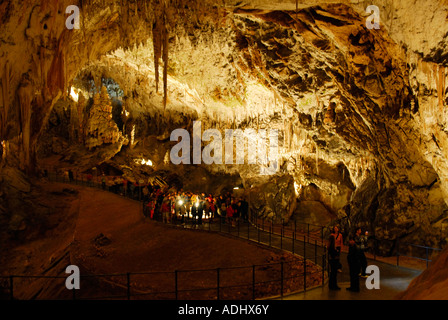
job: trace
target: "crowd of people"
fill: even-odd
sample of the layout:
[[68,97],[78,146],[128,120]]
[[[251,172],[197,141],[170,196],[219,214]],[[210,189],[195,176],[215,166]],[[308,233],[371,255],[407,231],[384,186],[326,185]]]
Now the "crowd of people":
[[[226,192],[217,196],[211,194],[187,192],[182,190],[177,191],[169,186],[161,186],[150,182],[140,178],[129,179],[123,176],[106,176],[104,173],[96,174],[89,173],[82,177],[89,185],[100,184],[102,189],[134,199],[142,201],[144,216],[153,219],[159,219],[166,223],[185,223],[188,219],[201,226],[203,219],[208,219],[221,218],[223,223],[228,223],[234,226],[238,220],[244,221],[248,221],[249,204],[244,197],[236,197],[230,192]],[[74,174],[70,169],[64,172],[64,180],[71,183],[74,179]]]
[[234,197],[230,192],[217,196],[211,194],[187,192],[182,190],[178,191],[174,191],[166,189],[157,188],[144,194],[143,203],[144,215],[152,219],[157,219],[161,218],[164,223],[186,223],[188,219],[194,223],[201,226],[203,219],[207,219],[222,218],[224,223],[228,223],[234,225],[238,220],[247,221],[248,219],[249,203],[243,198]]
[[[357,228],[355,234],[349,236],[347,261],[349,266],[350,280],[350,287],[346,288],[348,290],[354,292],[360,292],[360,286],[359,277],[366,278],[367,259],[366,258],[365,253],[368,248],[368,231],[364,231],[360,228]],[[342,266],[340,261],[340,257],[344,244],[343,235],[340,231],[339,226],[334,226],[329,237],[328,245],[329,263],[330,270],[329,275],[329,290],[339,290],[341,289],[337,284],[337,276],[338,272],[341,272]]]

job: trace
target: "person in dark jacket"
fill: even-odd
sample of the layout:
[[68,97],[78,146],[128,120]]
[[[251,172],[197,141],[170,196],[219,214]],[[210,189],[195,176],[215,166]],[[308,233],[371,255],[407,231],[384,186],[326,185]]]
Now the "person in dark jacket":
[[248,221],[248,213],[249,205],[248,203],[244,198],[241,202],[241,215],[242,219],[246,222]]
[[198,210],[197,208],[198,220],[198,224],[201,225],[202,225],[202,219],[204,212],[205,206],[205,202],[204,200],[200,200],[199,203]]
[[329,279],[329,290],[340,290],[340,288],[337,284],[337,274],[340,264],[340,253],[336,247],[336,237],[339,232],[338,226],[334,226],[331,233],[329,237],[328,250],[329,268],[330,266]]
[[345,289],[354,292],[360,292],[359,275],[360,265],[361,267],[359,256],[360,258],[359,249],[355,242],[354,237],[350,237],[349,242],[349,251],[347,256],[347,260],[349,265],[350,279],[350,287]]
[[191,209],[191,213],[194,224],[196,224],[197,220],[198,212],[199,202],[195,202],[194,204],[193,202]]
[[367,260],[365,254],[366,249],[367,251],[367,236],[364,235],[361,228],[357,228],[354,240],[357,246],[359,256],[360,268],[360,273],[359,275],[364,278],[367,278],[366,272],[367,264]]

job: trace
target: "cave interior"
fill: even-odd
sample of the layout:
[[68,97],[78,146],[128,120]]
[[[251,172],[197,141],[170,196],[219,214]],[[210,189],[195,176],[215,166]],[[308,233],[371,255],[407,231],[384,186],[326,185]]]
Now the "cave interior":
[[[250,213],[257,218],[284,224],[304,223],[329,226],[336,221],[348,233],[361,226],[379,241],[378,254],[391,255],[397,241],[439,248],[445,247],[448,239],[448,140],[448,91],[447,2],[442,0],[389,2],[385,1],[279,1],[275,3],[263,0],[233,1],[141,0],[75,0],[77,10],[66,10],[74,1],[0,1],[0,220],[5,242],[18,233],[24,242],[44,232],[38,224],[53,208],[40,204],[38,182],[47,179],[49,173],[62,174],[70,170],[80,179],[125,178],[131,183],[142,181],[176,192],[181,190],[216,195],[231,193],[250,200]],[[381,13],[378,29],[369,27],[370,14],[366,9],[372,3]],[[229,131],[243,133],[242,144],[227,140]]]

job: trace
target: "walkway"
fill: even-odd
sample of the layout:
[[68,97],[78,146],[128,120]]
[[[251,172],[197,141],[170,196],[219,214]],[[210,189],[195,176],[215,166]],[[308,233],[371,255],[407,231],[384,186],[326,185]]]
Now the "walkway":
[[[337,291],[332,291],[328,289],[328,285],[322,286],[299,293],[277,298],[284,300],[392,300],[399,293],[406,290],[410,282],[422,272],[422,270],[413,269],[384,262],[372,259],[368,259],[368,265],[377,265],[380,271],[380,289],[367,289],[365,284],[367,279],[360,278],[360,285],[361,291],[357,293],[345,290],[350,286],[349,273],[349,269],[347,261],[347,254],[343,252],[341,256],[342,272],[338,274],[338,284],[342,289]],[[279,234],[270,233],[254,226],[253,224],[241,223],[233,228],[227,224],[220,224],[218,219],[218,222],[210,223],[207,222],[200,226],[189,224],[184,225],[183,228],[199,229],[230,234],[230,235],[260,243],[265,245],[297,254],[303,256],[322,267],[322,256],[324,253],[324,249],[317,241],[305,239],[299,241],[299,236],[293,241],[292,237],[283,237]]]

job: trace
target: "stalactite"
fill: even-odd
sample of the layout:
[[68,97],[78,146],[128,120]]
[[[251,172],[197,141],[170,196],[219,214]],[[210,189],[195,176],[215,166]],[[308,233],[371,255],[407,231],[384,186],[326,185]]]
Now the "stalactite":
[[78,125],[79,129],[78,136],[78,140],[80,143],[84,143],[85,130],[84,111],[85,99],[83,95],[84,94],[79,94],[79,99],[76,105],[76,107],[78,114]]
[[289,125],[289,129],[290,133],[289,138],[289,150],[292,150],[293,146],[292,145],[294,134],[294,127],[290,122]]
[[167,80],[168,74],[167,76],[168,64],[168,43],[169,37],[167,27],[166,11],[166,7],[164,7],[163,24],[162,28],[163,34],[162,32],[163,48],[162,59],[164,63],[163,80],[163,91],[164,89],[163,103],[164,109],[166,109],[167,99]]
[[18,90],[18,95],[20,107],[20,115],[21,137],[22,138],[21,145],[23,153],[23,162],[24,168],[29,174],[32,170],[30,142],[31,136],[31,98],[33,95],[33,87],[29,78],[28,74],[24,74],[22,78],[21,83]]
[[0,120],[1,120],[0,135],[0,140],[3,140],[6,134],[7,123],[9,110],[9,100],[10,78],[10,72],[9,63],[7,60],[5,63],[4,75],[3,73],[1,84],[2,82],[2,97],[3,107]]
[[445,93],[445,67],[441,66],[438,66],[438,77],[437,90],[438,96],[439,110],[440,114],[443,114],[443,109]]
[[156,93],[158,93],[159,75],[159,61],[161,54],[161,37],[160,24],[157,12],[155,14],[155,21],[152,32],[153,34],[153,41],[154,61],[155,75],[156,89]]

